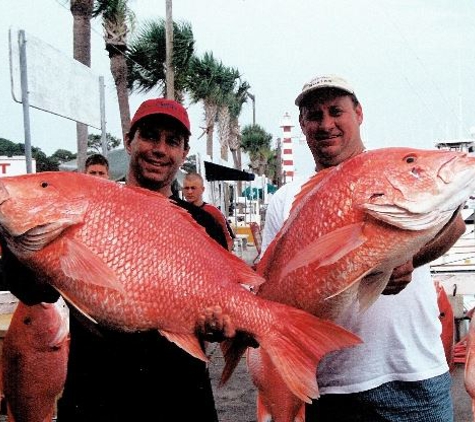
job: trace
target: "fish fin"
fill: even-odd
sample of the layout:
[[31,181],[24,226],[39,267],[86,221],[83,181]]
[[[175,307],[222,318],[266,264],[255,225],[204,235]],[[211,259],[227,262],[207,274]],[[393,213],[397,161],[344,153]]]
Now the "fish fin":
[[61,269],[67,277],[86,283],[91,283],[99,286],[117,291],[124,294],[125,290],[117,278],[115,272],[110,269],[103,260],[94,253],[83,243],[75,239],[69,239],[65,238],[63,247],[65,251],[60,258]]
[[270,268],[269,264],[272,264],[272,257],[274,253],[275,248],[279,238],[280,238],[280,233],[277,234],[277,235],[271,242],[267,248],[259,261],[256,266],[256,272],[260,275],[264,275],[268,267]]
[[359,311],[363,312],[369,308],[378,298],[382,292],[385,288],[388,282],[392,272],[379,272],[372,274],[370,273],[375,269],[373,269],[367,273],[361,281],[358,288],[358,293]]
[[[249,266],[247,264],[243,265],[243,260],[237,256],[229,253],[227,257],[232,266],[234,270],[234,274],[238,277],[237,281],[241,284],[244,284],[253,287],[257,287],[264,283],[265,279]],[[222,250],[227,253],[224,249]]]
[[325,297],[325,300],[327,300],[335,297],[339,295],[350,288],[355,285],[355,283],[359,282],[365,278],[363,277],[365,277],[373,271],[373,267],[354,279],[350,282],[349,282],[341,289],[329,296]]
[[325,298],[327,300],[337,296],[355,285],[355,283],[360,282],[358,287],[357,298],[359,305],[359,312],[364,312],[376,301],[386,286],[390,276],[390,273],[378,272],[371,273],[375,270],[374,266],[362,274],[349,283],[342,289]]
[[220,345],[225,361],[225,364],[220,379],[219,386],[223,386],[229,379],[237,366],[239,362],[249,345],[247,339],[249,336],[247,333],[237,332],[235,337],[231,339],[221,342]]
[[308,193],[320,184],[320,183],[330,171],[333,171],[333,168],[324,169],[319,171],[306,182],[302,186],[298,194],[296,194],[294,199],[290,210],[290,214],[297,208],[304,198],[306,198]]
[[342,257],[360,246],[367,240],[363,233],[364,222],[360,222],[354,224],[348,225],[333,231],[322,236],[302,249],[286,264],[281,273],[280,277],[283,278],[293,271],[311,264],[317,264],[317,268],[332,264]]
[[295,422],[305,422],[305,405],[302,405],[299,409],[299,410],[295,418]]
[[256,412],[257,418],[257,422],[272,422],[272,416],[268,409],[266,407],[260,393],[258,391],[257,395]]
[[93,318],[93,317],[89,315],[89,311],[85,309],[78,305],[74,299],[66,293],[61,290],[62,289],[57,289],[58,291],[65,300],[69,303],[81,314],[87,319],[95,324],[98,324],[98,321]]
[[[323,356],[330,352],[362,343],[360,338],[332,322],[320,319],[304,311],[284,305],[273,302],[274,322],[270,330],[266,330],[266,334],[262,337],[256,335],[256,339],[262,348],[268,355],[276,369],[292,393],[301,400],[310,403],[312,398],[318,398],[319,394],[316,376],[318,363]],[[242,349],[234,344],[225,356],[226,362],[237,358],[228,354]]]
[[178,346],[183,349],[191,355],[205,362],[209,362],[209,360],[204,352],[200,343],[195,333],[179,333],[162,330],[158,332],[170,341],[174,343]]
[[287,230],[287,222],[292,220],[292,215],[293,213],[303,201],[309,191],[316,187],[321,181],[330,169],[326,169],[320,171],[306,182],[301,188],[300,192],[295,196],[290,210],[289,217],[285,221],[283,227],[278,232],[274,238],[270,243],[261,258],[256,267],[256,272],[262,275],[264,274],[269,264],[272,264],[272,257],[274,253],[275,247],[279,240]]
[[[310,403],[312,398],[318,398],[319,394],[316,375],[318,363],[323,356],[330,352],[362,343],[361,339],[352,333],[329,321],[320,319],[301,310],[287,307],[277,319],[278,323],[265,338],[259,339],[259,343],[269,356],[272,362],[289,389],[302,401]],[[284,325],[282,321],[290,321]]]

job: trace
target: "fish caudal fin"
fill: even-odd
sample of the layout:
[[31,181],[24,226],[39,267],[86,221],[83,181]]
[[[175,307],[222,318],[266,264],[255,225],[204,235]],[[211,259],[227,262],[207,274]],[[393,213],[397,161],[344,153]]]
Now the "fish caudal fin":
[[[361,340],[355,335],[329,321],[320,319],[304,311],[281,304],[273,303],[276,305],[275,322],[270,330],[267,330],[265,335],[256,338],[262,348],[267,353],[279,374],[293,394],[303,401],[311,404],[311,399],[319,397],[316,375],[318,363],[323,356],[332,351],[360,344]],[[239,347],[234,346],[229,348],[224,357],[226,362],[233,361],[232,351],[240,350]]]
[[305,422],[305,407],[302,403],[295,416],[283,415],[273,415],[265,405],[262,397],[259,392],[257,396],[256,415],[257,422],[282,422],[286,421],[293,422]]
[[[331,322],[319,319],[300,310],[293,309],[290,316],[287,310],[268,337],[260,340],[260,345],[267,353],[290,390],[301,400],[311,404],[311,399],[320,397],[316,378],[316,372],[319,360],[327,353],[361,343],[358,337]],[[292,322],[289,324],[283,324],[286,319]]]

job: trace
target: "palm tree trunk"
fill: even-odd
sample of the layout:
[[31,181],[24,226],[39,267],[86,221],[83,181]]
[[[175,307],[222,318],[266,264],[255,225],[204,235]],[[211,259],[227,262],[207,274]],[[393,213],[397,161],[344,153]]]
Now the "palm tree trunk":
[[172,0],[166,0],[166,91],[168,99],[175,100],[174,74],[173,61],[173,29],[172,6]]
[[213,161],[213,146],[214,126],[217,110],[217,105],[208,103],[206,101],[204,106],[205,110],[206,130],[206,147],[207,155],[209,155],[211,161]]
[[131,117],[130,119],[129,95],[127,84],[127,73],[128,73],[125,55],[126,46],[114,44],[114,45],[109,44],[105,46],[109,53],[111,73],[114,79],[117,93],[123,140],[129,129]]
[[[86,66],[90,67],[91,63],[91,22],[94,0],[71,0],[70,5],[70,10],[73,16],[73,57]],[[85,167],[87,152],[88,130],[87,125],[80,123],[76,123],[77,141],[77,165],[78,171],[83,172]]]

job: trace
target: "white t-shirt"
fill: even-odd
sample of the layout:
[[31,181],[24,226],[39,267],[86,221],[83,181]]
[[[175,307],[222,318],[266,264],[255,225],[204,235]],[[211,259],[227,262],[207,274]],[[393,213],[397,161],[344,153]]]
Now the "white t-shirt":
[[[413,273],[411,282],[403,291],[396,295],[381,295],[373,305],[364,313],[348,312],[338,318],[337,323],[357,335],[363,340],[363,344],[332,353],[323,358],[318,368],[317,377],[321,394],[336,393],[354,393],[371,389],[391,381],[417,381],[440,375],[448,371],[442,343],[440,338],[441,328],[436,292],[431,278],[429,266],[425,265],[416,269]],[[303,182],[294,182],[281,187],[271,199],[267,209],[262,241],[262,252],[266,249],[282,226],[290,211],[294,196],[298,193]]]

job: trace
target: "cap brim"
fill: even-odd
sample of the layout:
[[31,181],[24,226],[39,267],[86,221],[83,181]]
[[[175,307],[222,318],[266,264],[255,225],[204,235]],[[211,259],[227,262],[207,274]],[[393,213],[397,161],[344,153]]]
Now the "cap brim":
[[350,95],[354,95],[354,91],[338,86],[328,84],[326,85],[321,85],[313,87],[310,88],[300,93],[295,100],[295,104],[296,106],[300,106],[301,101],[307,96],[312,93],[313,93],[318,90],[331,89],[333,89],[341,91]]
[[160,112],[152,113],[142,116],[137,120],[133,123],[133,126],[131,126],[131,131],[133,127],[136,127],[139,122],[144,119],[151,116],[156,116],[160,115],[167,116],[171,118],[180,124],[184,130],[188,135],[188,136],[192,136],[190,131],[183,122],[174,115],[170,113],[167,113],[162,111]]

